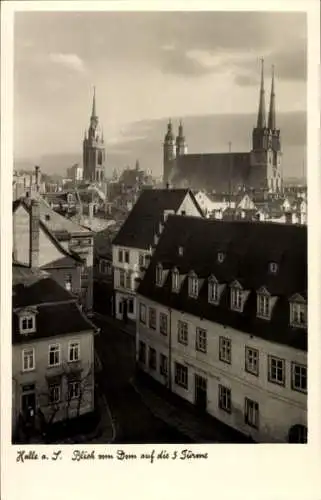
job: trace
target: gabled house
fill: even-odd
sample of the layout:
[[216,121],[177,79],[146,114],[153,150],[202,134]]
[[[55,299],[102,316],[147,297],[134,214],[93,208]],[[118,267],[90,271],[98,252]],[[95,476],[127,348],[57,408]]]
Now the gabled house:
[[12,304],[12,420],[13,440],[24,440],[24,430],[28,427],[41,433],[46,431],[50,425],[62,420],[74,418],[94,410],[94,335],[97,330],[80,309],[74,296],[59,284],[46,272],[20,264],[13,264]]
[[203,217],[203,213],[192,192],[188,189],[149,189],[143,191],[113,241],[113,263],[115,298],[115,314],[118,319],[136,319],[136,280],[140,275],[141,270],[147,263],[146,256],[150,256],[152,247],[157,241],[169,214],[187,215],[198,217]]
[[[38,196],[34,198],[27,197],[16,200],[13,204],[13,252],[14,260],[32,267],[39,267],[50,270],[54,278],[63,284],[63,276],[70,274],[74,275],[74,268],[80,276],[79,281],[71,287],[80,295],[82,306],[90,313],[92,309],[93,293],[93,235],[91,231],[62,216],[51,209],[44,199]],[[71,278],[73,282],[77,278]]]
[[150,264],[142,275],[137,291],[137,305],[139,312],[137,322],[136,350],[138,367],[173,392],[219,420],[249,436],[257,442],[307,442],[307,228],[302,226],[240,221],[223,221],[170,215],[150,258]]

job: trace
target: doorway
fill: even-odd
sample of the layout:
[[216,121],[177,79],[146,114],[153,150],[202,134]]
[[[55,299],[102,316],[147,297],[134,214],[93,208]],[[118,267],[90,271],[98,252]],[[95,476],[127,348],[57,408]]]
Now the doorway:
[[195,374],[195,404],[197,408],[203,412],[206,411],[207,407],[207,379],[199,375]]
[[36,407],[36,403],[35,392],[33,391],[34,392],[23,393],[22,396],[21,403],[22,409],[22,413],[24,417],[27,421],[33,421],[34,419]]

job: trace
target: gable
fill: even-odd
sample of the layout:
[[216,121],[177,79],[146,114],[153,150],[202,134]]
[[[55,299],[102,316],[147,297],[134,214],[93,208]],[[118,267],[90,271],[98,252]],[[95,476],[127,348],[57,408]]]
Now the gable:
[[199,209],[195,203],[190,193],[187,193],[183,201],[177,211],[177,214],[180,215],[200,216],[203,214],[201,214]]

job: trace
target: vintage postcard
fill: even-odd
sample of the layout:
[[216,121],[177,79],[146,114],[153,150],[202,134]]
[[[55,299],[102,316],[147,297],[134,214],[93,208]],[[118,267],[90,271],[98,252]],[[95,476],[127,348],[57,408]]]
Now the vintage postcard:
[[228,1],[224,2],[4,2],[2,11],[1,182],[1,444],[3,499],[108,496],[119,498],[132,496],[160,498],[168,488],[181,498],[216,496],[220,498],[317,498],[320,487],[320,322],[318,280],[320,273],[318,212],[320,207],[319,106],[320,15],[318,1],[285,1],[273,2]]

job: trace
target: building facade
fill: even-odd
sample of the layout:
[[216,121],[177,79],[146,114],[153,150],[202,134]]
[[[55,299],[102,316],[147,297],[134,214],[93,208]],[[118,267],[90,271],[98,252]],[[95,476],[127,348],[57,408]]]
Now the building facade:
[[141,269],[146,263],[146,257],[150,255],[152,246],[157,244],[157,235],[160,231],[169,213],[202,217],[203,214],[191,191],[184,189],[171,190],[167,189],[144,190],[113,241],[112,253],[115,291],[115,314],[118,319],[125,319],[136,320],[137,309],[136,304],[136,280],[140,275]]
[[92,411],[94,407],[94,336],[96,328],[83,314],[79,308],[74,297],[47,274],[37,269],[15,264],[13,268],[12,357],[12,367],[13,401],[12,414],[13,434],[21,433],[27,424],[41,431],[47,426],[59,421],[76,417]]
[[272,193],[279,193],[283,191],[283,179],[281,165],[281,135],[276,123],[276,113],[274,79],[274,71],[272,67],[272,77],[269,112],[266,120],[264,77],[263,60],[262,63],[259,105],[256,127],[252,131],[252,146],[250,152],[233,152],[206,154],[188,154],[182,123],[180,123],[177,137],[174,136],[171,120],[168,124],[168,128],[163,143],[163,180],[164,184],[170,183],[173,187],[189,187],[193,189],[198,189],[214,190],[218,193],[225,192],[234,193],[242,189],[266,190]]
[[307,275],[306,228],[273,224],[213,221],[205,219],[196,221],[170,216],[137,291],[138,308],[136,348],[138,366],[168,389],[218,420],[247,435],[257,442],[307,442]]

